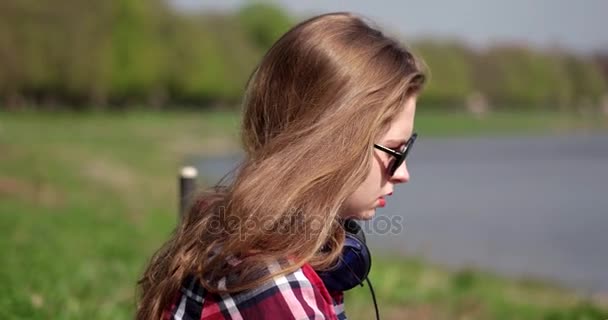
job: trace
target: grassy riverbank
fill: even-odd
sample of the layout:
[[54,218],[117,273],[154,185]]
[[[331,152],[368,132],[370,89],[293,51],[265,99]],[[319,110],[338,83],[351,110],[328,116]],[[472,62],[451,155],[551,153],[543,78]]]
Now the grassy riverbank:
[[[176,221],[176,173],[188,155],[221,154],[238,150],[238,116],[233,113],[156,113],[131,112],[123,114],[0,114],[0,235],[0,250],[4,253],[0,271],[0,319],[32,319],[133,318],[135,282],[147,259],[171,231]],[[385,319],[443,319],[600,319],[608,316],[606,310],[568,291],[545,284],[513,281],[475,271],[447,271],[416,260],[381,257],[375,263],[372,277]],[[494,134],[529,132],[549,133],[606,128],[604,121],[553,115],[500,115],[481,121],[462,115],[443,116],[427,114],[417,117],[417,130],[431,136]],[[365,287],[348,294],[348,309],[352,319],[368,319],[372,305]]]

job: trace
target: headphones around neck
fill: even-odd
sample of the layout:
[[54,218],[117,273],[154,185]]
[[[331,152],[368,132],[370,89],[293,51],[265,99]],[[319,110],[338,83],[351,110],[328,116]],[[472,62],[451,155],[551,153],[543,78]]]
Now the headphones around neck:
[[345,230],[345,240],[342,252],[335,266],[328,270],[317,272],[320,277],[329,291],[347,291],[359,285],[363,287],[363,282],[366,281],[370,289],[376,313],[376,319],[380,318],[374,291],[368,276],[371,269],[371,256],[370,251],[366,244],[366,240],[364,232],[360,225],[355,220],[349,219],[343,220],[343,226]]
[[347,291],[359,285],[363,285],[363,283],[367,278],[371,268],[371,255],[366,243],[365,235],[361,227],[355,220],[348,219],[343,221],[343,226],[345,230],[345,240],[342,252],[335,266],[328,270],[317,272],[329,291]]

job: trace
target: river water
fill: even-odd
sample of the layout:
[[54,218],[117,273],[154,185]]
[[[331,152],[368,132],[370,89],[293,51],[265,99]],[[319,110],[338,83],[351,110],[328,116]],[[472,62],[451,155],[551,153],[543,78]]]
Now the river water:
[[[578,134],[569,136],[506,137],[470,138],[419,138],[407,162],[411,177],[409,184],[398,186],[392,196],[388,198],[386,207],[378,210],[375,220],[364,223],[370,247],[378,253],[422,256],[435,263],[455,268],[471,267],[489,270],[510,276],[529,276],[555,280],[567,286],[586,291],[608,291],[608,134]],[[240,155],[196,161],[203,177],[214,182],[238,163]]]

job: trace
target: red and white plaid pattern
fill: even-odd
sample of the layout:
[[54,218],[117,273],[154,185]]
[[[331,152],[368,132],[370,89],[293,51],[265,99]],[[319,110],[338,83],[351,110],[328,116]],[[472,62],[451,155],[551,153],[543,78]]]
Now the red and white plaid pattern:
[[[195,277],[189,277],[184,283],[173,306],[166,313],[166,319],[183,320],[264,319],[333,319],[344,320],[343,292],[329,293],[322,281],[309,264],[306,264],[294,272],[275,277],[258,287],[248,290],[231,294],[220,294],[210,293],[201,286]],[[281,268],[279,261],[268,265],[268,272],[273,273]]]

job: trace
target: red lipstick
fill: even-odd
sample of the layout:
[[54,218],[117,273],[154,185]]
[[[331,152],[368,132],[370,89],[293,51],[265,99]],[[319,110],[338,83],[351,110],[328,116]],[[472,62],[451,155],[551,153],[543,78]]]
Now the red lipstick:
[[380,197],[379,200],[379,207],[384,207],[386,204],[386,199],[385,201],[384,197]]

